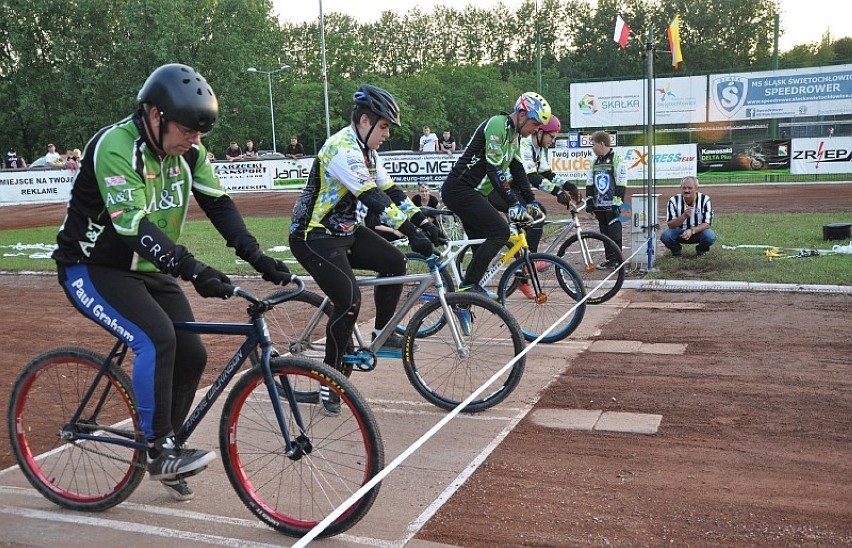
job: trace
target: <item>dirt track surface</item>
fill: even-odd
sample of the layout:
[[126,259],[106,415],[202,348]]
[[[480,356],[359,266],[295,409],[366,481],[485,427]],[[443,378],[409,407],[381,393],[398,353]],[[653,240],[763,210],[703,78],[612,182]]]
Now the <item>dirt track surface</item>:
[[[852,212],[852,183],[836,184],[822,184],[810,183],[798,185],[783,184],[775,185],[727,185],[702,187],[702,191],[710,195],[715,211],[722,214],[728,212],[768,212],[775,211],[798,212]],[[0,207],[0,230],[15,228],[28,228],[42,226],[59,226],[64,218],[65,204],[36,204],[34,205]],[[259,216],[290,216],[297,193],[279,192],[275,193],[241,193],[231,195],[243,214]],[[658,206],[663,213],[667,200],[679,190],[674,187],[660,187]],[[204,219],[204,213],[197,207],[190,207],[189,219]],[[632,187],[627,195],[643,192]],[[550,200],[544,205],[555,204],[555,200]]]
[[[850,326],[852,322],[852,296],[769,293],[676,293],[625,291],[629,303],[594,339],[686,344],[684,354],[585,352],[546,390],[531,411],[416,537],[457,546],[676,545],[758,546],[787,545],[852,545],[852,382]],[[4,304],[0,327],[3,355],[0,365],[0,408],[5,412],[14,376],[33,355],[56,345],[70,343],[105,349],[103,332],[77,314],[65,300],[53,276],[0,276],[0,299]],[[717,211],[825,211],[852,212],[852,185],[767,186],[707,188]],[[572,409],[662,414],[660,429],[655,435],[576,431],[540,426],[535,420],[537,411]],[[60,224],[62,206],[0,207],[0,227]],[[238,205],[246,215],[274,215],[290,209],[278,195],[236,195]],[[190,295],[198,318],[215,318],[217,303]],[[0,469],[11,464],[8,442],[0,443]],[[224,349],[217,340],[207,340],[211,356]],[[0,435],[7,440],[5,420]],[[212,367],[206,378],[219,373]]]

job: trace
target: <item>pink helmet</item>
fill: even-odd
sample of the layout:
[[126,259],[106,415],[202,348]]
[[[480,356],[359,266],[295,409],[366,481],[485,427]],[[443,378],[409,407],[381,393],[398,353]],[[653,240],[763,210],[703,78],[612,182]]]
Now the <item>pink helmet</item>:
[[557,116],[551,114],[551,116],[547,123],[540,126],[537,130],[547,133],[555,133],[560,131],[561,124]]

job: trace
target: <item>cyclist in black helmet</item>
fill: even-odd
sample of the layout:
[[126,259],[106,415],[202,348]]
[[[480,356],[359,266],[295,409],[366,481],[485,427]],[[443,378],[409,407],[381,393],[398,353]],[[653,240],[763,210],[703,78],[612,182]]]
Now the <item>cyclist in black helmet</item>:
[[[294,207],[289,242],[294,256],[330,298],[334,308],[328,323],[325,363],[346,374],[342,360],[360,310],[361,296],[352,268],[373,270],[384,276],[405,274],[405,257],[399,250],[362,223],[368,210],[377,216],[380,222],[407,235],[412,250],[427,256],[433,254],[433,244],[445,243],[439,228],[431,223],[392,181],[376,151],[389,136],[391,126],[400,126],[399,108],[394,97],[384,89],[365,84],[355,92],[351,124],[329,138],[318,153],[306,185]],[[401,295],[402,286],[377,286],[374,293],[376,310],[375,327],[377,331],[385,326],[392,316]],[[321,391],[323,410],[330,415],[340,414],[340,405],[335,394]],[[402,337],[393,334],[384,347],[402,348]]]
[[151,479],[161,481],[174,499],[189,500],[195,495],[184,479],[204,469],[215,456],[214,452],[177,447],[173,435],[186,418],[206,362],[206,351],[198,335],[173,330],[172,321],[193,321],[192,309],[176,278],[190,281],[201,296],[228,298],[227,276],[195,258],[187,248],[177,243],[192,195],[230,247],[273,284],[288,284],[291,276],[283,262],[265,255],[212,170],[200,138],[214,127],[218,117],[218,100],[205,79],[192,68],[178,63],[160,66],[148,78],[138,95],[138,108],[134,114],[99,131],[87,144],[73,186],[65,220],[57,236],[58,247],[54,253],[59,281],[71,303],[94,322],[128,343],[135,355],[132,377],[142,429],[149,442],[148,469]]

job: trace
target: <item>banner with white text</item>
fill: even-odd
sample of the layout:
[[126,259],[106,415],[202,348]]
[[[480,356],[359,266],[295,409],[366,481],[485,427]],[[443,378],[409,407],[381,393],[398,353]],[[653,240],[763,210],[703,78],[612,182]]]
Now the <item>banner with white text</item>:
[[834,66],[717,75],[709,77],[709,100],[708,121],[733,121],[775,118],[796,118],[848,114],[852,111],[852,65],[838,65]]
[[[270,159],[212,163],[214,171],[229,193],[281,191],[299,191],[304,187],[314,161],[313,156],[297,159]],[[69,199],[72,185],[76,172],[68,169],[42,170],[44,169],[10,170],[0,171],[0,205],[36,203],[64,202]],[[441,184],[460,155],[456,153],[451,156],[440,153],[390,153],[382,156],[383,163],[394,181],[407,188],[425,182],[437,187]]]

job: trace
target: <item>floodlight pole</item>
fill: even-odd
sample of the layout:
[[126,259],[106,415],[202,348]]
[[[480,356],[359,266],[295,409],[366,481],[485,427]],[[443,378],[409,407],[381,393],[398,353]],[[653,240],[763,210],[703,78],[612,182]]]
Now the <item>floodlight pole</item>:
[[277,153],[274,112],[273,98],[271,82],[271,75],[285,70],[290,69],[289,65],[285,64],[276,69],[266,71],[251,67],[247,69],[247,72],[264,74],[267,75],[268,83],[269,104],[271,120],[272,136],[273,152]]

